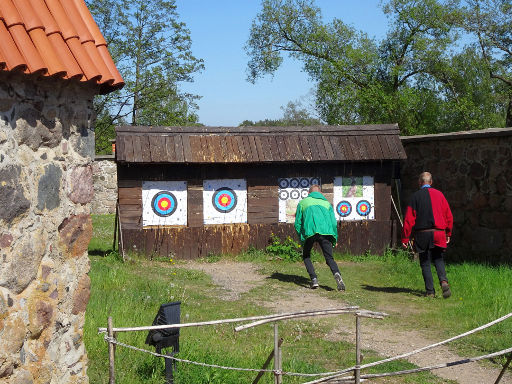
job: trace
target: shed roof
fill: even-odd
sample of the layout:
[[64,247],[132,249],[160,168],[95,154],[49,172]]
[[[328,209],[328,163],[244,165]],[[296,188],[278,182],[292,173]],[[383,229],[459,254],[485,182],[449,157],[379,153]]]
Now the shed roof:
[[382,125],[334,126],[283,127],[141,127],[123,126],[117,128],[116,157],[118,162],[141,163],[258,163],[281,162],[366,161],[406,159],[406,155],[399,137],[399,129],[397,124]]
[[101,85],[100,92],[106,93],[122,87],[124,83],[107,49],[107,44],[83,0],[0,0],[0,71],[18,72],[67,79],[76,79],[84,82],[89,81]]

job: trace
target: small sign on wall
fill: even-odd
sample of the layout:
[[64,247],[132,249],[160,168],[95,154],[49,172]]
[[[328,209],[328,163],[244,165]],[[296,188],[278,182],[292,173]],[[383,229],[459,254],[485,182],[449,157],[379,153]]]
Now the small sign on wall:
[[335,177],[334,182],[333,207],[335,211],[335,215],[338,221],[361,220],[370,220],[374,219],[374,179],[370,176],[353,177]]
[[187,183],[184,181],[144,181],[142,187],[143,226],[151,226],[187,225]]
[[310,186],[315,184],[320,186],[321,181],[319,177],[297,177],[293,178],[278,178],[279,192],[279,222],[290,223],[295,223],[295,214],[299,201],[308,196]]
[[203,206],[204,224],[217,224],[240,223],[247,223],[247,184],[245,179],[220,179],[216,180],[205,180],[203,183]]

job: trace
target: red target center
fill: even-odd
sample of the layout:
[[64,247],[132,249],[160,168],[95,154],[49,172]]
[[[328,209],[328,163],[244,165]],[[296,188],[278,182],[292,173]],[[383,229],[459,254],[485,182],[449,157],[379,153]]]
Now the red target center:
[[344,205],[342,206],[340,207],[342,208],[340,208],[343,213],[346,213],[348,211],[348,207]]
[[368,208],[366,205],[362,205],[360,208],[360,209],[362,212],[366,212]]
[[227,194],[223,194],[219,196],[219,204],[224,207],[226,207],[230,205],[231,201],[231,197]]
[[167,198],[163,198],[158,201],[158,207],[162,210],[164,211],[168,209],[171,204],[170,200]]

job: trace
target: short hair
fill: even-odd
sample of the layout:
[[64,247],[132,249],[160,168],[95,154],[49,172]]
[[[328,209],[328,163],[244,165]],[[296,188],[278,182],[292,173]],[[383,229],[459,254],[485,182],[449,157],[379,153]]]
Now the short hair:
[[419,179],[418,180],[420,184],[432,184],[432,177],[431,173],[427,172],[423,172],[419,175]]
[[321,192],[321,189],[319,185],[318,184],[314,184],[312,185],[311,185],[309,189],[309,193],[314,192]]

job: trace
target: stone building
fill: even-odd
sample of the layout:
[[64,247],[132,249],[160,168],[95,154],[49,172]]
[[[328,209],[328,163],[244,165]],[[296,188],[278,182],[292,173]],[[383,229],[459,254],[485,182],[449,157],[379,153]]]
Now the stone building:
[[91,235],[90,203],[93,197],[92,162],[94,155],[93,98],[96,94],[110,92],[122,86],[123,81],[108,52],[105,41],[93,20],[83,0],[0,0],[0,383],[87,383],[86,367],[87,359],[83,342],[84,313],[89,297],[89,265],[87,248]]

